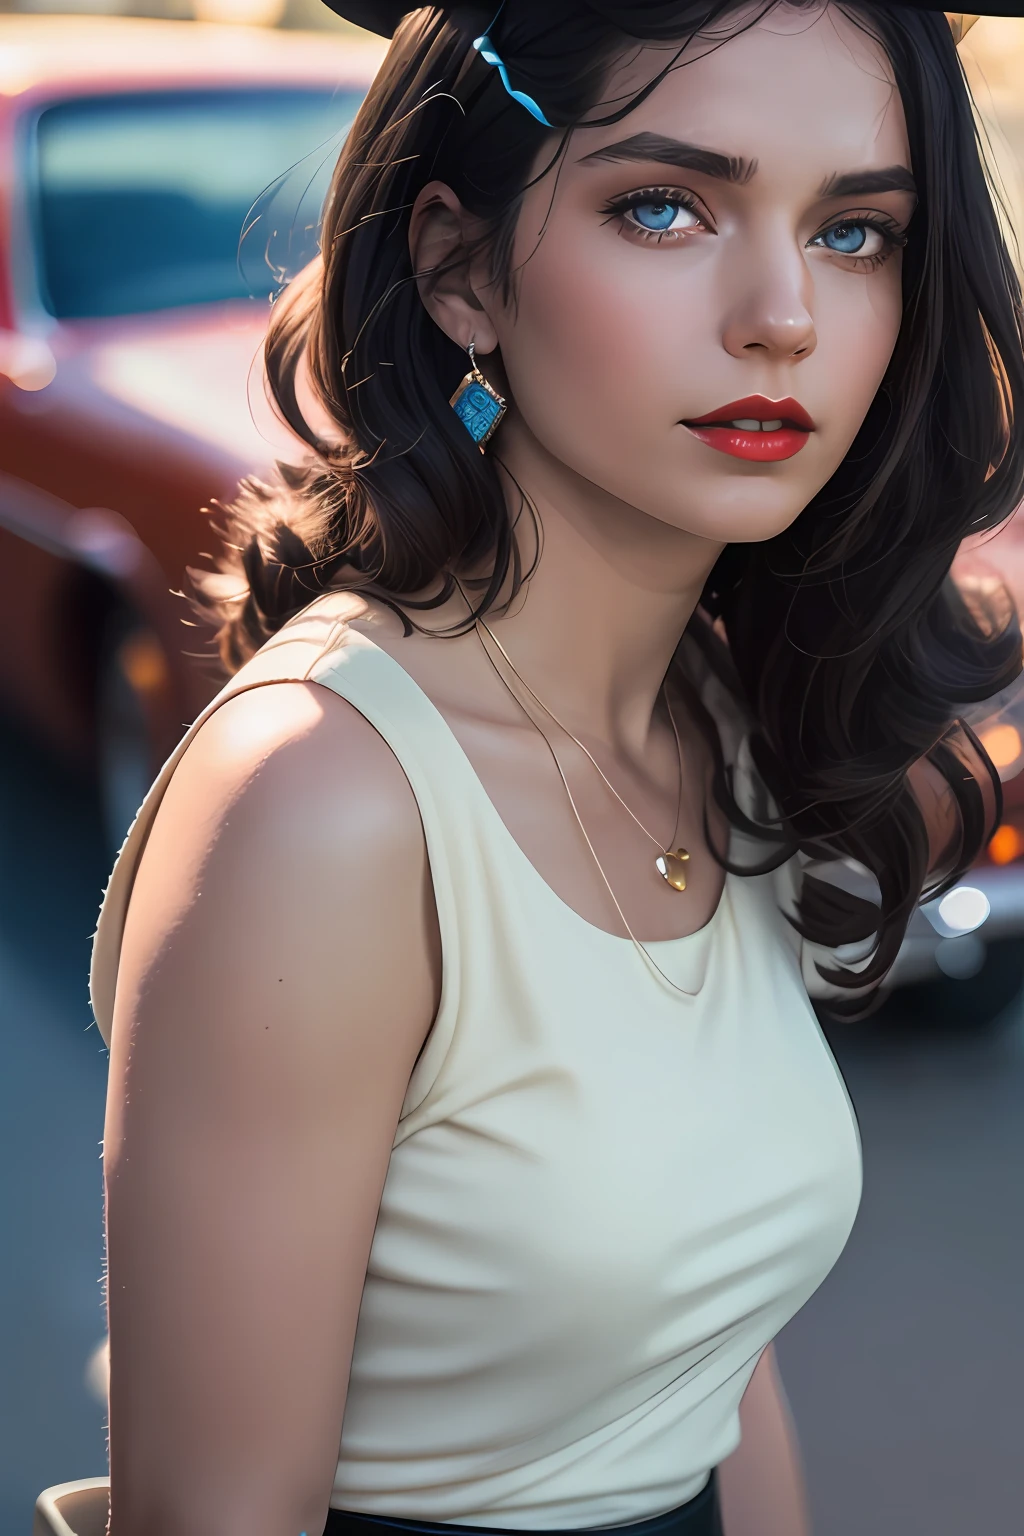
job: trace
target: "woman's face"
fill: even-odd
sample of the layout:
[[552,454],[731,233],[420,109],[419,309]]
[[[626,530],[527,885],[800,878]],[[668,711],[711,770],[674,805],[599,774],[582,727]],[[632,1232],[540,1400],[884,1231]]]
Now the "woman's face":
[[[617,125],[576,130],[559,173],[543,179],[526,194],[514,245],[519,301],[506,311],[486,297],[522,431],[547,455],[625,503],[667,523],[720,542],[768,539],[791,523],[845,457],[885,373],[901,320],[901,244],[915,206],[906,125],[890,67],[882,51],[835,8],[810,13],[782,7],[719,47],[697,44],[646,100]],[[647,48],[616,74],[607,96],[632,93],[664,65],[664,55]]]

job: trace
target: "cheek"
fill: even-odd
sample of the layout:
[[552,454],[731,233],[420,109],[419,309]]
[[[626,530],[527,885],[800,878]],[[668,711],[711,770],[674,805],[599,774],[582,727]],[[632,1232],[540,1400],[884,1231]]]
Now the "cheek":
[[688,376],[692,371],[697,322],[702,310],[690,283],[681,286],[669,263],[650,252],[644,282],[637,282],[638,256],[645,255],[609,233],[607,238],[570,251],[547,235],[523,270],[518,312],[500,341],[512,393],[530,429],[551,449],[574,463],[583,449],[591,459],[600,442],[621,444],[626,435],[638,448],[649,432],[652,443],[686,413]]
[[816,289],[817,364],[827,378],[828,406],[838,434],[833,446],[844,451],[854,439],[884,376],[897,339],[902,317],[901,262],[897,254],[878,272],[860,277],[836,271],[826,273]]
[[711,244],[685,252],[644,250],[606,230],[604,239],[574,240],[574,230],[551,223],[542,240],[517,243],[514,259],[520,273],[518,308],[498,320],[499,343],[511,392],[529,431],[555,459],[622,500],[696,532],[744,540],[771,537],[789,523],[835,471],[854,441],[886,371],[902,321],[900,258],[894,255],[879,272],[859,274],[815,262],[810,274],[816,345],[784,383],[822,423],[815,447],[764,477],[692,440],[678,423],[765,382],[748,374],[748,359],[730,354],[724,344],[722,273]]

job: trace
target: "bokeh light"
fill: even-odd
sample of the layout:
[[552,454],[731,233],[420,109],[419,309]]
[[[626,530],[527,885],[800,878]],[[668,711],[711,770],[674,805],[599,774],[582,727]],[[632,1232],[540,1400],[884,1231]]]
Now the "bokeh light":
[[1008,724],[1000,724],[983,731],[980,739],[997,770],[1008,768],[1018,761],[1024,750],[1020,734],[1016,727]]
[[1024,839],[1016,827],[1010,824],[1000,826],[988,844],[988,855],[995,865],[1006,865],[1018,858],[1024,850]]
[[966,934],[980,927],[989,916],[991,909],[989,900],[985,893],[976,887],[963,885],[956,887],[945,895],[939,903],[938,913],[943,922],[951,930]]

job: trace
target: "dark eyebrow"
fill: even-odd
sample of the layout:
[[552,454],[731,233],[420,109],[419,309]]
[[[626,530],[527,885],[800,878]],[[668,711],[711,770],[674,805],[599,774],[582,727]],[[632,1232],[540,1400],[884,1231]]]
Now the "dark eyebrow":
[[893,191],[908,192],[916,196],[917,192],[916,184],[910,171],[906,167],[896,165],[875,171],[866,170],[834,175],[823,182],[819,190],[819,197],[828,197],[868,195]]
[[750,161],[738,156],[729,156],[689,143],[654,133],[640,133],[629,138],[603,147],[581,158],[580,164],[603,162],[657,162],[684,171],[692,171],[733,184],[746,184],[757,170],[757,160]]

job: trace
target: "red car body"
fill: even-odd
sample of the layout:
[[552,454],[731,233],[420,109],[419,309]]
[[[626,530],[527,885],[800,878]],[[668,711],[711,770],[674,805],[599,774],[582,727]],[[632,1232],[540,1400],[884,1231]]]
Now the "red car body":
[[[212,692],[210,673],[190,661],[187,604],[173,594],[212,536],[201,508],[234,494],[240,476],[267,466],[281,449],[268,408],[255,425],[247,385],[269,315],[266,298],[186,306],[133,315],[59,321],[48,313],[36,280],[29,206],[31,167],[25,146],[35,119],[53,104],[130,94],[279,87],[364,93],[383,54],[383,45],[369,40],[186,23],[98,18],[0,16],[0,701],[62,750],[85,760],[93,750],[98,616],[112,603],[143,621],[130,664],[151,708],[155,757],[168,750]],[[286,167],[270,164],[267,182]]]

